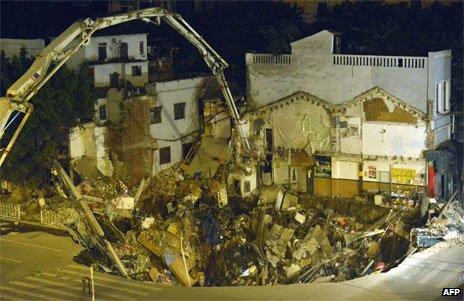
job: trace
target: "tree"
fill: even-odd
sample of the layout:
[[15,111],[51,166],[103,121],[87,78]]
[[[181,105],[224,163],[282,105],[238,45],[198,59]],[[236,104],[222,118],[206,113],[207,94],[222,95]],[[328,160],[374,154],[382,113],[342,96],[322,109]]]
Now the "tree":
[[[49,180],[49,167],[54,159],[58,159],[67,153],[66,146],[69,128],[77,125],[79,119],[83,122],[92,120],[93,115],[93,107],[97,97],[88,73],[88,66],[84,63],[78,70],[71,70],[66,67],[62,67],[31,101],[34,105],[34,109],[30,117],[2,168],[2,177],[17,183],[30,181],[39,185]],[[1,58],[1,93],[5,96],[6,89],[27,70],[32,61],[26,57],[26,52],[22,51],[19,57],[6,58],[2,51]],[[4,145],[21,119],[17,118],[5,135],[1,142]]]

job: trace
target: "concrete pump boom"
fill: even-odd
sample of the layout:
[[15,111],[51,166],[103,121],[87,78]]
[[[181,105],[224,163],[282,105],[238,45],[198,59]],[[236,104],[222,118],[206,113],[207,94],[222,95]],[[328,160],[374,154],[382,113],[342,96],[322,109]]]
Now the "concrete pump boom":
[[[133,20],[140,20],[159,25],[162,19],[177,31],[197,48],[205,62],[217,79],[238,133],[246,149],[250,151],[250,146],[232,95],[224,75],[224,69],[228,67],[227,63],[181,16],[165,9],[157,7],[153,7],[118,15],[100,18],[93,20],[89,18],[75,22],[49,44],[36,58],[31,66],[7,91],[6,97],[0,98],[0,140],[6,129],[21,112],[25,113],[18,127],[0,157],[0,168],[32,111],[32,106],[29,101],[47,81],[51,78],[72,55],[89,43],[92,36],[97,30]],[[14,112],[18,113],[10,119]],[[49,70],[53,62],[54,66]]]

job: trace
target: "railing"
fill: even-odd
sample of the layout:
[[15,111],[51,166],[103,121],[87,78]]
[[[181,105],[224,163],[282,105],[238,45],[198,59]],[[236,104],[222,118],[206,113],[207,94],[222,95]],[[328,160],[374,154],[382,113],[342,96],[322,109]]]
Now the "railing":
[[29,214],[26,216],[24,216],[24,212],[21,211],[21,206],[16,204],[8,204],[0,203],[0,218],[17,221],[41,224],[48,226],[58,227],[62,226],[61,220],[59,215],[53,212],[49,211],[40,211],[40,215],[35,215]]
[[21,212],[20,205],[10,204],[0,204],[0,217],[1,217],[9,219],[20,220],[21,218]]
[[427,57],[408,57],[386,56],[364,55],[349,55],[333,54],[333,65],[350,66],[370,66],[389,67],[412,68],[419,68],[421,69],[426,67],[426,63]]
[[282,55],[262,54],[253,54],[252,57],[252,62],[255,64],[290,64],[291,62],[291,55]]

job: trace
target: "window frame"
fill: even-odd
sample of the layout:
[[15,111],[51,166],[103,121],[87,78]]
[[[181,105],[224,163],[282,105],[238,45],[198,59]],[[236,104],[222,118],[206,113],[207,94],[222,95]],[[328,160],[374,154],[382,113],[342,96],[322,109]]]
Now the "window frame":
[[[105,43],[99,43],[97,48],[98,58],[99,61],[103,61],[108,59],[107,44]],[[101,50],[103,49],[102,53],[104,53],[104,58],[101,57]]]
[[140,55],[144,55],[145,53],[144,41],[139,41],[139,51]]
[[[99,121],[107,121],[108,119],[107,105],[106,104],[102,104],[98,106],[98,113]],[[105,118],[102,118],[102,116],[103,114]]]
[[137,77],[142,76],[142,66],[140,65],[135,65],[131,66],[131,74],[133,77]]
[[[155,106],[150,108],[150,124],[158,124],[162,123],[162,106]],[[159,112],[159,118],[155,119],[155,115],[156,117]]]
[[[159,148],[159,164],[162,165],[171,163],[171,151],[170,146],[166,146],[166,147]],[[167,158],[164,157],[166,157],[167,155]],[[163,159],[164,158],[164,161]]]
[[[178,102],[180,103],[175,103],[173,104],[174,108],[174,120],[180,120],[185,119],[185,116],[186,102]],[[181,112],[177,110],[180,106],[182,109],[182,111]]]

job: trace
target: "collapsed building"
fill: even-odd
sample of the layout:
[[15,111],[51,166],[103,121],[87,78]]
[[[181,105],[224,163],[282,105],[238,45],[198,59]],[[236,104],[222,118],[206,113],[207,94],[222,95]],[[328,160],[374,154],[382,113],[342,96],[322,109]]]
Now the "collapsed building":
[[[184,79],[163,78],[144,73],[146,34],[127,37],[101,37],[83,54],[94,58],[95,85],[104,95],[95,103],[95,121],[72,128],[69,137],[71,178],[60,166],[56,168],[58,194],[33,197],[23,204],[31,218],[58,216],[54,224],[68,232],[87,249],[74,259],[79,262],[107,272],[158,283],[194,286],[259,285],[341,281],[393,268],[412,252],[463,232],[462,210],[454,205],[437,204],[433,197],[442,200],[449,197],[453,188],[451,167],[454,163],[442,145],[451,138],[453,128],[449,94],[450,51],[430,53],[428,58],[341,55],[333,53],[334,36],[328,30],[292,43],[292,55],[247,54],[248,94],[243,112],[253,152],[249,153],[239,142],[228,110],[209,77],[203,76]],[[131,65],[139,60],[143,62],[141,71]],[[428,221],[431,228],[418,228]]]

